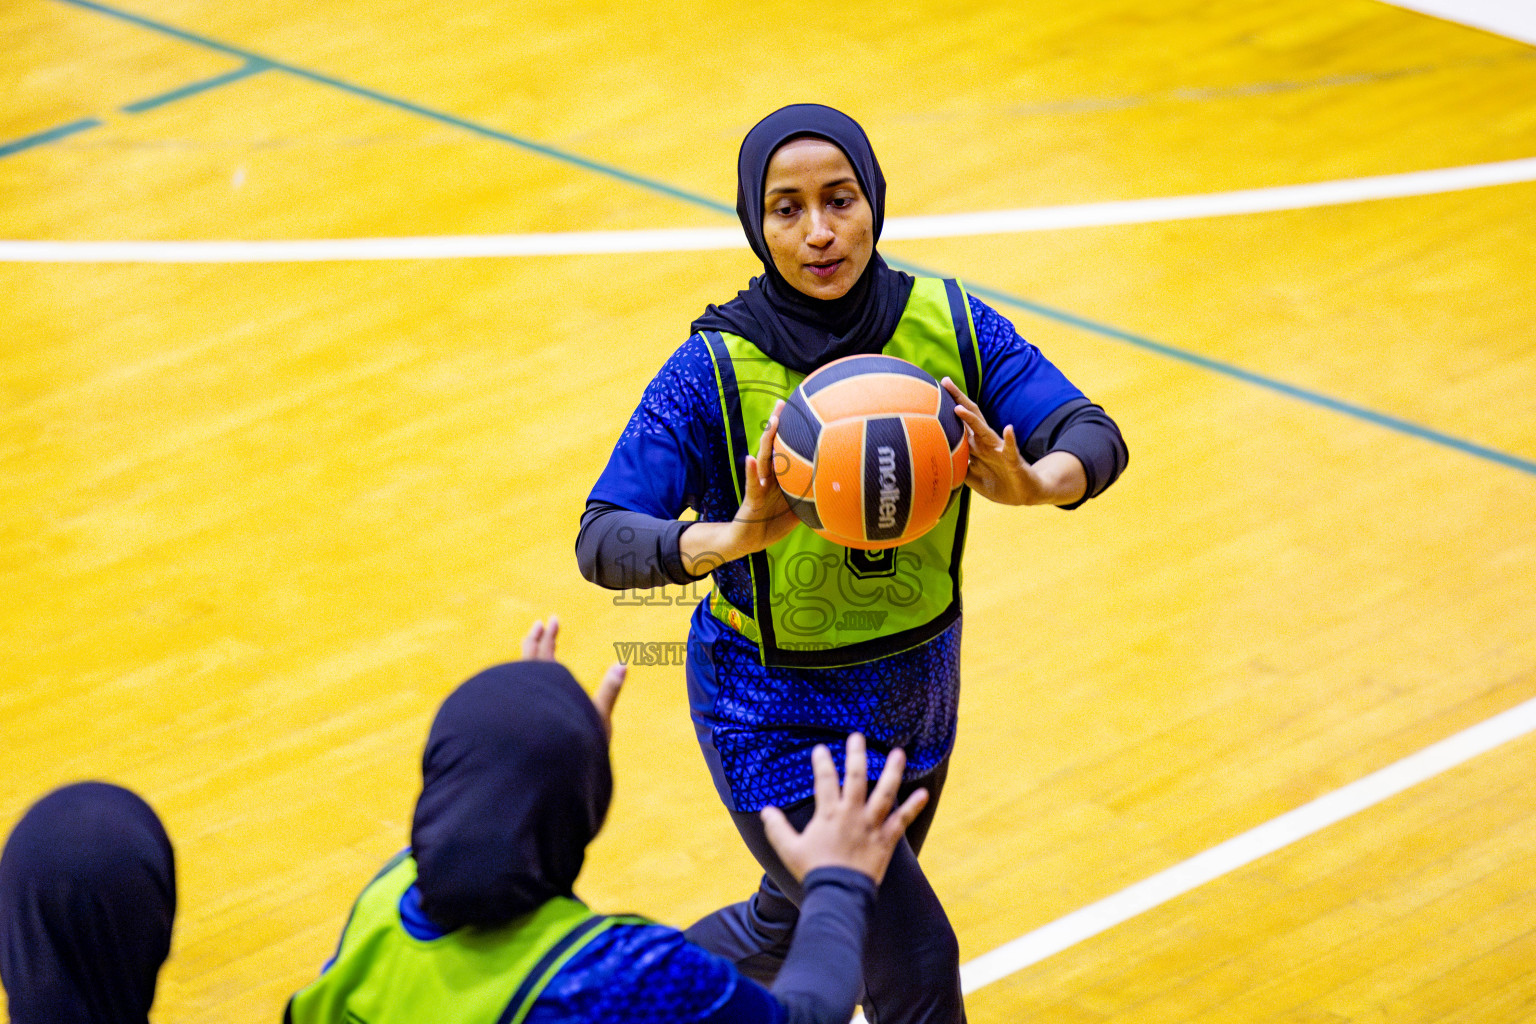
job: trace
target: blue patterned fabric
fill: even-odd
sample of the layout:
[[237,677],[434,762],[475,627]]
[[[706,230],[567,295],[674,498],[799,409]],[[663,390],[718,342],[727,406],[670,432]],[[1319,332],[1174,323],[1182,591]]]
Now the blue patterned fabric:
[[[618,924],[598,936],[562,967],[532,1005],[524,1024],[594,1024],[598,1022],[624,1022],[628,1024],[770,1024],[782,1016],[782,1007],[772,996],[720,958],[688,943],[678,931],[664,926]],[[756,991],[738,992],[745,985]]]
[[[959,689],[960,622],[920,647],[861,665],[839,669],[764,668],[752,643],[719,622],[701,605],[692,618],[687,661],[689,696],[696,730],[722,799],[734,811],[751,812],[769,804],[785,806],[813,795],[808,751],[817,743],[828,743],[840,759],[841,740],[851,731],[862,731],[869,739],[871,776],[877,775],[887,750],[899,744],[908,753],[910,778],[927,774],[949,753],[954,741]],[[589,498],[669,520],[691,507],[706,521],[728,521],[738,508],[713,368],[704,339],[695,334],[676,350],[646,388]],[[1054,409],[1083,395],[1007,319],[973,296],[969,304],[979,347],[982,382],[977,404],[995,430],[1012,423],[1020,445]],[[756,615],[746,559],[718,567],[713,579],[731,605]]]
[[926,777],[949,754],[954,742],[959,693],[960,619],[929,643],[879,660],[844,668],[816,669],[764,667],[752,642],[725,625],[701,603],[691,619],[686,673],[696,731],[722,800],[734,811],[751,812],[768,805],[783,807],[812,796],[815,787],[810,754],[816,744],[827,744],[842,774],[845,736],[856,730],[867,736],[869,777],[879,778],[888,750],[900,746],[908,757],[907,779]]

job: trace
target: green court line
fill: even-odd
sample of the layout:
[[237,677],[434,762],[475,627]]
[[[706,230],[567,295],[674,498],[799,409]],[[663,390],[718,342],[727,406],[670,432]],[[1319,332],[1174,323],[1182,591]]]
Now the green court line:
[[[270,65],[259,59],[251,59],[239,68],[210,78],[185,85],[164,93],[131,103],[119,108],[123,113],[140,114],[231,83],[269,69]],[[77,133],[102,126],[105,122],[95,117],[82,119],[0,145],[0,159],[40,145],[51,143]]]
[[95,118],[85,118],[6,143],[0,143],[0,159],[33,147],[53,142],[73,134],[100,126],[103,122]]
[[63,3],[90,10],[173,37],[277,70],[485,137],[499,141],[689,203],[734,216],[734,208],[654,179],[630,173],[620,168],[583,157],[575,153],[473,122],[306,68],[276,60],[136,14],[87,0],[58,0]]
[[[1536,476],[1536,461],[1484,446],[1405,420],[1141,336],[993,288],[968,284],[971,293],[1074,327],[1397,432]],[[59,0],[205,47],[325,85],[485,137],[500,141],[597,173],[727,215],[736,214],[733,206],[554,147],[489,127],[301,67],[284,63],[136,14],[89,0]],[[892,260],[891,264],[916,273],[945,275]]]
[[242,66],[226,73],[186,85],[162,94],[128,104],[120,108],[123,112],[136,114],[145,112],[243,79],[269,69],[271,65],[264,61],[252,59]]
[[1267,389],[1314,405],[1536,476],[1536,461],[1468,441],[1398,417],[1383,413],[1192,352],[1184,350],[1070,313],[986,287],[967,284],[968,289],[977,296],[1013,305],[1026,311],[1222,375]]

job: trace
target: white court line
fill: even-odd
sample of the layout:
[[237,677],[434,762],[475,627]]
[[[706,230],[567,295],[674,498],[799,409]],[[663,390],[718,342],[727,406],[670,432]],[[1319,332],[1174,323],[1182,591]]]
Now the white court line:
[[965,964],[961,970],[963,989],[967,994],[1049,957],[1264,856],[1285,847],[1497,747],[1536,730],[1536,702],[1536,697],[1201,853],[1181,863],[1037,929]]
[[88,262],[219,263],[441,259],[477,257],[544,256],[734,249],[746,247],[740,227],[503,235],[251,241],[0,241],[0,262]]
[[931,238],[1157,222],[1300,209],[1456,191],[1536,180],[1536,157],[1517,160],[1370,177],[1191,196],[1154,198],[1090,204],[887,220],[881,240]]
[[[177,263],[294,262],[576,255],[738,249],[745,243],[739,227],[501,235],[246,241],[0,241],[0,262]],[[1153,198],[1062,206],[887,219],[882,236],[885,241],[1011,233],[1156,222],[1299,209],[1432,194],[1536,181],[1536,157],[1516,160],[1369,177],[1190,196]]]
[[1390,4],[1495,33],[1522,42],[1536,44],[1536,4],[1526,0],[1384,0]]

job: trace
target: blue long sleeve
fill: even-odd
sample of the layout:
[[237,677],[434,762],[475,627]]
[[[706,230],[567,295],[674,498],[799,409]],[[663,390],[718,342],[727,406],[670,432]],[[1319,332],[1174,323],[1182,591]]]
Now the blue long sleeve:
[[872,878],[849,868],[828,867],[811,871],[804,880],[805,896],[791,949],[773,987],[773,995],[786,1007],[788,1024],[841,1024],[850,1018],[862,988],[862,963],[869,917],[875,904],[877,888]]
[[868,917],[875,903],[876,887],[871,878],[847,868],[821,868],[806,876],[806,897],[790,956],[771,992],[740,974],[728,962],[690,943],[675,929],[653,924],[620,924],[598,937],[561,968],[530,1009],[524,1024],[593,1024],[618,1020],[631,1024],[847,1024],[861,990],[862,960]]
[[[725,521],[736,511],[712,366],[703,339],[696,334],[676,350],[648,385],[589,496],[576,546],[578,563],[585,579],[611,589],[642,589],[693,581],[680,562],[679,540],[687,524],[677,520],[685,509],[694,507],[705,521]],[[1101,493],[1116,480],[1128,462],[1128,450],[1115,422],[1098,406],[1093,404],[1034,346],[1021,337],[1009,320],[973,296],[969,302],[981,360],[981,388],[977,400],[985,418],[997,429],[1011,423],[1026,458],[1033,462],[1051,450],[1071,451],[1083,463],[1088,482],[1085,496],[1070,509]]]

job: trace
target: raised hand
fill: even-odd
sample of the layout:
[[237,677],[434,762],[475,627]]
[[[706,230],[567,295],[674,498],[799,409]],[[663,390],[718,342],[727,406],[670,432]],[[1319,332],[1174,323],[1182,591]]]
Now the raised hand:
[[522,655],[525,660],[555,661],[556,644],[560,625],[558,617],[550,616],[547,626],[543,620],[535,620],[522,641]]
[[603,724],[606,735],[611,741],[613,730],[613,712],[627,675],[627,665],[616,661],[608,668],[599,684],[597,691],[592,698]]
[[804,830],[798,833],[778,808],[766,807],[761,814],[768,840],[797,881],[818,867],[840,866],[853,868],[880,882],[905,829],[927,803],[928,791],[919,789],[902,806],[892,811],[905,763],[904,753],[898,748],[887,757],[885,769],[873,792],[867,794],[867,757],[864,736],[854,732],[847,741],[845,763],[846,782],[839,788],[836,768],[828,748],[819,744],[812,753],[815,782],[815,813]]
[[[627,675],[627,666],[617,661],[607,669],[592,699],[603,725],[606,734],[611,740],[613,714],[618,698]],[[551,616],[547,624],[542,620],[535,620],[522,641],[522,655],[525,660],[554,661],[560,624],[557,616]]]

